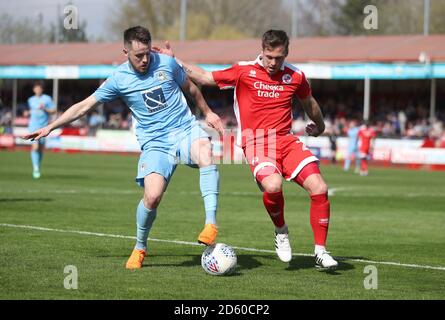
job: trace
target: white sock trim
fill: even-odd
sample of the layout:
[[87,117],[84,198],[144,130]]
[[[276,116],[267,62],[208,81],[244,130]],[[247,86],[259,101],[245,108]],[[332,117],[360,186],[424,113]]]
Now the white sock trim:
[[316,254],[317,254],[321,252],[326,251],[326,250],[325,246],[317,245],[315,245],[314,252]]

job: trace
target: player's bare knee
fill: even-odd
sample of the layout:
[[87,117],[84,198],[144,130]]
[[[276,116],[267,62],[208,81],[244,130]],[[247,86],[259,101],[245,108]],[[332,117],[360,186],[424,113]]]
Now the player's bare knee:
[[191,157],[192,161],[200,167],[205,167],[210,165],[213,163],[212,159],[212,155],[211,144],[209,139],[201,139],[197,140],[192,143],[191,153]]
[[264,187],[265,192],[270,193],[276,193],[281,191],[282,190],[281,185],[272,185],[274,186],[269,186],[265,188]]
[[328,188],[325,182],[323,181],[322,181],[317,182],[319,183],[313,184],[306,190],[308,191],[310,195],[324,194],[328,192]]
[[311,175],[304,181],[303,186],[307,191],[310,195],[324,194],[328,192],[328,187],[320,174],[315,174]]
[[212,158],[212,154],[210,150],[209,151],[201,153],[199,159],[199,164],[198,162],[199,167],[205,167],[209,166],[213,163]]
[[281,179],[272,178],[270,179],[264,179],[261,184],[265,192],[270,193],[276,193],[281,191],[282,189],[282,183]]
[[328,192],[328,187],[327,185],[324,181],[322,182],[318,185],[316,189],[317,193],[315,194],[324,194]]
[[151,194],[144,194],[144,204],[145,208],[149,208],[152,209],[157,208],[161,200],[162,196],[163,195]]
[[199,167],[205,167],[209,166],[213,163],[212,158],[212,153],[210,140],[205,142],[201,142],[200,145],[199,154],[199,158],[198,163]]

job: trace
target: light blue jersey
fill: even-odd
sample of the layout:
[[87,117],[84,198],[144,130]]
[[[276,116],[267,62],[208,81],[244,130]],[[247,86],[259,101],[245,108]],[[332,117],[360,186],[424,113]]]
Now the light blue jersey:
[[149,68],[145,74],[136,73],[128,61],[119,66],[117,70],[94,94],[95,98],[100,102],[107,102],[120,97],[130,109],[136,122],[136,134],[141,150],[148,148],[165,148],[174,144],[177,136],[191,127],[195,120],[195,116],[191,113],[181,89],[186,79],[186,75],[184,71],[178,64],[175,59],[166,55],[151,53]]
[[348,152],[351,153],[356,152],[358,149],[358,137],[359,127],[353,127],[349,129],[347,133],[349,139],[348,146]]
[[51,97],[47,95],[43,94],[44,95],[38,96],[34,95],[28,99],[28,104],[30,112],[30,118],[28,127],[29,133],[37,130],[48,125],[49,119],[49,114],[41,108],[48,109],[53,109],[54,107]]
[[140,186],[144,186],[144,177],[154,172],[163,176],[168,183],[179,162],[192,166],[197,165],[192,162],[190,155],[191,144],[194,140],[202,138],[209,138],[208,134],[201,128],[191,112],[181,89],[187,77],[183,69],[178,64],[175,59],[166,55],[151,53],[149,68],[145,74],[136,73],[129,62],[124,63],[118,67],[117,71],[93,94],[98,102],[107,102],[120,97],[130,109],[136,122],[136,135],[142,151],[139,161],[136,181]]

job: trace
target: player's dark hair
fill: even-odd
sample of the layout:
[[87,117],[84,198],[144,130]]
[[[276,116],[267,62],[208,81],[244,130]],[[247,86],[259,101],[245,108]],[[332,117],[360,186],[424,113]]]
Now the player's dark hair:
[[36,80],[33,84],[33,88],[37,86],[40,86],[43,90],[44,88],[44,82],[39,80],[37,82]]
[[285,53],[287,56],[289,49],[289,38],[285,31],[281,30],[268,30],[263,34],[262,39],[262,46],[263,50],[266,49],[273,49],[279,46],[284,46],[285,48]]
[[142,43],[147,44],[151,42],[151,35],[148,29],[140,26],[137,26],[126,29],[124,32],[124,44],[126,48],[131,47],[131,42],[133,41],[137,41]]

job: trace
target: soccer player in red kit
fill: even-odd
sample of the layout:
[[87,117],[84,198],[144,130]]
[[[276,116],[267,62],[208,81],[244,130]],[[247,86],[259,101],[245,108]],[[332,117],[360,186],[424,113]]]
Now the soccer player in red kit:
[[366,120],[365,123],[361,126],[358,134],[359,156],[361,160],[360,169],[360,176],[368,176],[368,160],[371,155],[373,140],[376,136],[376,132],[370,127]]
[[[289,38],[285,32],[280,30],[269,30],[262,36],[262,51],[255,61],[241,62],[225,70],[208,72],[199,67],[178,60],[193,81],[202,85],[217,86],[221,89],[235,88],[234,110],[239,126],[237,142],[242,148],[249,163],[255,179],[263,193],[263,203],[275,227],[275,243],[277,256],[284,262],[289,262],[293,256],[288,235],[288,229],[284,217],[284,200],[282,192],[282,184],[283,178],[297,183],[308,191],[311,200],[310,221],[314,236],[315,250],[315,266],[322,268],[335,268],[338,264],[325,249],[330,215],[330,204],[328,198],[328,188],[321,175],[318,165],[318,160],[298,138],[291,133],[292,115],[292,99],[298,98],[312,122],[306,126],[306,132],[312,136],[318,136],[324,131],[325,127],[321,111],[317,102],[312,96],[311,89],[302,71],[284,61],[288,54]],[[174,55],[167,41],[165,49],[154,48],[162,53]]]

